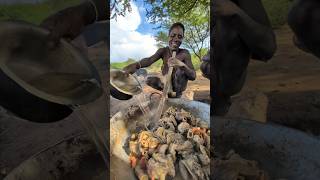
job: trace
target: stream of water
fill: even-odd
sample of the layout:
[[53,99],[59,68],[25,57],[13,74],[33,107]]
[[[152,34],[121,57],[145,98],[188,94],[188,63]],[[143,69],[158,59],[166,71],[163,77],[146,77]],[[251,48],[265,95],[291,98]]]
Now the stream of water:
[[[108,164],[109,154],[108,156],[109,150],[107,144],[108,143],[107,140],[108,140],[105,134],[107,131],[105,126],[99,128],[99,127],[96,122],[92,119],[88,118],[84,110],[77,106],[73,107],[74,111],[78,111],[75,114],[77,115],[81,122],[83,126],[86,130],[96,146],[103,159],[106,164]],[[106,119],[107,121],[107,116]]]

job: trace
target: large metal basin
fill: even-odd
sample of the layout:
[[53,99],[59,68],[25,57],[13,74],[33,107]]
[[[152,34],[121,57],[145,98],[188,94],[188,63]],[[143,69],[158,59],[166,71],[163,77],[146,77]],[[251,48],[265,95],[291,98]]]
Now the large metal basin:
[[282,178],[290,180],[317,180],[320,176],[320,141],[312,136],[307,135],[303,132],[277,125],[257,123],[253,121],[238,119],[231,119],[215,118],[212,123],[213,139],[215,147],[218,153],[226,154],[231,149],[233,149],[245,159],[257,161],[262,168],[268,172],[272,179]]
[[[124,112],[119,112],[113,116],[110,121],[110,138],[111,158],[110,156],[111,162],[111,179],[124,180],[132,180],[137,179],[132,169],[129,165],[129,160],[128,151],[126,151],[126,147],[127,139],[131,135],[130,131],[132,131],[135,127],[135,121],[141,121],[141,119],[124,119]],[[195,116],[200,118],[205,121],[210,122],[210,108],[208,104],[203,103],[195,101],[191,101],[180,99],[169,99],[167,105],[165,109],[170,106],[181,107],[190,112]],[[181,179],[178,173],[174,180]]]
[[[303,179],[310,180],[317,180],[320,176],[320,145],[320,141],[312,136],[308,135],[303,132],[273,124],[264,124],[248,120],[238,119],[229,119],[214,117],[210,125],[213,136],[211,137],[214,143],[215,150],[218,155],[222,155],[227,153],[232,149],[242,157],[249,160],[254,160],[258,162],[260,167],[268,172],[271,179],[283,178],[293,180],[299,180]],[[132,123],[136,120],[124,121],[123,115],[120,111],[111,118],[111,150],[112,154],[111,161],[111,178],[122,179],[135,179],[135,176],[128,163],[128,155],[123,145],[126,143]],[[179,106],[187,109],[196,115],[209,122],[209,107],[207,104],[180,99],[169,99],[169,105]]]
[[25,161],[9,173],[3,180],[105,180],[107,175],[107,168],[103,160],[90,139],[85,135],[76,135],[76,136],[66,139],[36,154]]

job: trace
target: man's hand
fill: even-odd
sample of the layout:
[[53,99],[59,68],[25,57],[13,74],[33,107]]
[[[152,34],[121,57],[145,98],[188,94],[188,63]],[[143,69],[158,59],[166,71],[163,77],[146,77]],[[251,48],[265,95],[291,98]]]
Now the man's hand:
[[135,73],[138,69],[137,67],[137,63],[132,63],[134,64],[129,64],[129,65],[123,68],[123,69],[126,73],[131,74]]
[[236,4],[229,0],[214,0],[213,4],[214,14],[217,16],[225,17],[229,17],[237,14],[240,10],[240,9]]
[[49,38],[53,43],[53,46],[56,46],[59,42],[60,38],[64,38],[71,41],[72,40],[78,36],[82,31],[85,26],[94,22],[96,16],[94,8],[90,2],[86,2],[76,6],[70,7],[62,10],[50,16],[43,21],[40,25],[40,26],[49,30],[50,31]]
[[183,62],[176,58],[172,57],[168,59],[168,63],[169,67],[177,67],[175,66],[180,67],[184,67],[187,65],[183,63]]

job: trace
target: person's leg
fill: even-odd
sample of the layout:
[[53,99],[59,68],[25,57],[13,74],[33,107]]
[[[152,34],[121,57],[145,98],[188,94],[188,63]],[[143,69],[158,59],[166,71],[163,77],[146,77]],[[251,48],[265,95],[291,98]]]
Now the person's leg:
[[185,91],[187,87],[188,79],[184,72],[184,71],[179,68],[178,68],[174,70],[172,76],[172,89],[174,93],[169,94],[171,98],[180,98],[182,95],[183,91]]
[[164,84],[159,77],[155,76],[151,76],[147,77],[146,83],[148,86],[152,86],[151,87],[160,91],[162,91],[164,87]]
[[231,104],[231,100],[230,96],[226,96],[226,95],[221,94],[216,96],[215,97],[212,104],[213,108],[213,114],[217,116],[223,116],[228,112],[230,107],[232,103]]
[[213,114],[219,116],[223,116],[227,113],[229,109],[232,104],[231,100],[231,96],[232,96],[240,92],[245,82],[248,63],[250,59],[241,58],[237,58],[238,64],[237,64],[232,61],[226,61],[222,62],[225,64],[218,66],[213,66],[214,69],[211,81],[213,85],[213,94],[212,98]]

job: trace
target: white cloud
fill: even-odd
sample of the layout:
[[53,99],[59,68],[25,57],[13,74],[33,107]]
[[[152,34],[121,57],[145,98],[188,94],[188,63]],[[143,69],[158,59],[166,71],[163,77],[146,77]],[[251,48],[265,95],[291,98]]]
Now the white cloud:
[[122,61],[126,61],[129,57],[134,59],[139,60],[145,57],[151,56],[157,50],[155,37],[147,34],[142,34],[139,32],[137,30],[141,22],[141,17],[139,13],[138,7],[133,3],[131,3],[132,9],[131,13],[127,13],[125,17],[121,16],[117,17],[117,21],[111,19],[110,30],[110,54],[111,62]]

